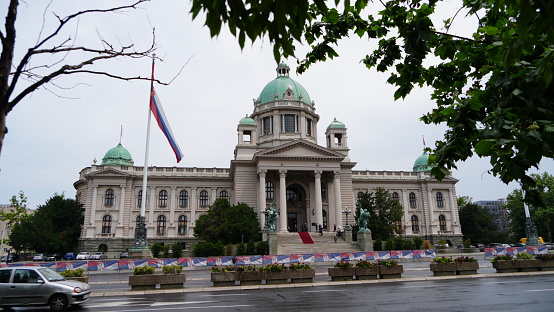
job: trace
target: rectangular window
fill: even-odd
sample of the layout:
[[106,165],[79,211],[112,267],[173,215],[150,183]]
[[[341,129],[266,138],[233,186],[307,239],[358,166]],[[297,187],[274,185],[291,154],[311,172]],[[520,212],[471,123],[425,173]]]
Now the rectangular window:
[[295,116],[296,115],[287,114],[283,116],[283,132],[295,132],[296,130],[295,123],[296,125]]
[[312,121],[311,119],[307,119],[307,135],[312,136]]
[[269,117],[265,117],[262,119],[263,127],[263,135],[270,134],[272,132],[271,129],[271,118]]

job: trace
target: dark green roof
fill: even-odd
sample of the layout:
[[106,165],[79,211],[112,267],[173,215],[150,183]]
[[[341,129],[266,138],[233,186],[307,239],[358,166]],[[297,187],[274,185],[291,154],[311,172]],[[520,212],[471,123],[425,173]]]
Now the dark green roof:
[[117,146],[111,149],[107,152],[102,160],[102,165],[123,165],[132,166],[134,163],[132,159],[131,154],[119,143]]
[[277,71],[278,77],[272,81],[267,84],[262,91],[258,99],[259,100],[258,105],[262,105],[277,100],[283,100],[286,92],[290,89],[294,94],[294,99],[301,101],[308,105],[312,106],[312,102],[307,92],[302,85],[297,82],[289,77],[289,68],[286,64],[282,63],[278,65]]
[[336,118],[334,118],[334,120],[327,128],[327,129],[334,128],[345,128],[345,124],[341,122],[336,120]]
[[255,123],[254,119],[250,118],[247,114],[245,117],[240,120],[239,124],[252,125],[256,124]]
[[414,172],[426,171],[430,171],[432,168],[432,166],[428,165],[429,157],[430,155],[426,152],[425,151],[422,155],[417,158],[414,164],[413,169]]

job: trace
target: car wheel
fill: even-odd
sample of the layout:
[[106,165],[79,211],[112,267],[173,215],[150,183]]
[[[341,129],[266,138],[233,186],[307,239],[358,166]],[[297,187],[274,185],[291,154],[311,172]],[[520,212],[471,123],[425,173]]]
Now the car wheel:
[[49,305],[51,310],[57,312],[66,310],[68,306],[68,300],[66,296],[62,294],[57,294],[53,296],[52,296],[50,300]]

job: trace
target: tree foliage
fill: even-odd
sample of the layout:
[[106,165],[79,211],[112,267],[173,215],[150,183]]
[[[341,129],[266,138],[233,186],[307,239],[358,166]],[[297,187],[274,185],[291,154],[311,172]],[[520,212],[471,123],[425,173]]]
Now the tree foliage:
[[[114,6],[82,10],[66,16],[60,16],[54,12],[50,12],[47,4],[43,17],[44,21],[41,29],[32,29],[26,24],[16,25],[17,14],[24,14],[19,11],[19,0],[10,0],[3,3],[7,8],[7,13],[4,30],[0,32],[2,51],[0,55],[0,152],[2,148],[4,136],[7,132],[6,121],[7,114],[26,97],[38,89],[45,89],[51,92],[71,88],[54,82],[58,78],[65,75],[84,74],[100,75],[112,78],[125,80],[150,79],[146,77],[125,77],[113,72],[95,70],[94,65],[115,59],[135,59],[149,56],[155,49],[155,42],[153,36],[152,45],[141,50],[132,43],[107,42],[100,33],[97,42],[89,41],[80,46],[78,39],[79,29],[79,20],[90,17],[105,18],[113,13],[120,14],[139,7],[139,5],[150,0],[136,0],[128,5]],[[36,42],[30,46],[16,46],[18,30],[28,32],[36,32]],[[35,2],[28,2],[26,6],[37,6]],[[66,30],[70,32],[72,36],[65,37]],[[17,55],[15,51],[26,51],[21,55]],[[54,20],[52,28],[48,22]]]
[[481,206],[470,202],[468,202],[459,208],[459,216],[462,232],[465,240],[469,239],[471,242],[487,244],[493,242],[503,242],[505,238],[502,236],[507,236],[496,231],[498,227],[494,222],[493,217],[488,212],[488,211]]
[[236,205],[231,205],[227,199],[216,199],[213,204],[209,209],[206,214],[201,215],[195,223],[194,231],[194,235],[200,239],[209,242],[222,242],[224,245],[229,243],[234,244],[241,242],[256,241],[260,240],[260,236],[261,230],[257,215],[253,208],[243,203],[239,203]]
[[367,209],[370,215],[368,225],[374,239],[379,239],[383,241],[393,238],[394,234],[402,234],[400,230],[397,226],[397,222],[401,221],[403,213],[403,207],[388,191],[383,188],[377,188],[376,193],[365,193],[358,201],[355,215],[356,221],[360,215],[360,209]]
[[[489,172],[505,182],[519,181],[526,191],[526,202],[540,204],[538,193],[533,191],[535,182],[527,173],[530,168],[537,167],[543,157],[552,158],[554,154],[554,82],[554,1],[539,0],[460,0],[458,10],[440,24],[432,21],[444,2],[435,0],[343,1],[303,0],[289,2],[265,0],[229,0],[223,1],[193,0],[192,13],[195,19],[201,12],[206,11],[206,25],[210,28],[212,36],[218,36],[223,23],[227,25],[243,48],[247,36],[252,41],[268,39],[274,46],[275,58],[295,56],[295,45],[307,44],[312,48],[299,63],[298,73],[306,70],[314,63],[337,57],[339,41],[352,35],[375,41],[378,47],[359,57],[367,67],[382,72],[391,72],[387,82],[396,86],[395,99],[404,98],[416,87],[428,86],[433,90],[431,96],[438,106],[420,119],[428,124],[445,123],[447,129],[443,139],[436,142],[431,161],[436,162],[431,174],[440,179],[446,176],[458,161],[463,161],[475,154],[489,158],[491,168]],[[452,25],[461,21],[471,37],[453,33]]]
[[28,250],[33,250],[38,252],[53,253],[63,253],[76,249],[82,226],[84,222],[84,206],[73,199],[66,198],[62,195],[55,194],[43,205],[39,205],[35,213],[31,214],[14,224],[13,228],[10,234],[10,243],[17,251]]
[[[532,174],[532,178],[536,181],[536,186],[534,190],[538,193],[544,205],[539,206],[529,205],[529,209],[532,220],[536,226],[538,234],[546,241],[550,241],[554,240],[553,229],[554,231],[554,177],[546,172],[541,174]],[[508,195],[507,200],[507,209],[509,210],[510,222],[510,228],[516,239],[526,237],[525,225],[526,219],[523,201],[523,190],[517,189]]]

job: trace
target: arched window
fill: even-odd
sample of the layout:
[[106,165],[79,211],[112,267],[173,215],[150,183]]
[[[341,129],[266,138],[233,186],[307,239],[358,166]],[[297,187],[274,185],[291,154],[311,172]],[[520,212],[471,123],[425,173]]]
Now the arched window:
[[411,218],[412,232],[419,232],[419,221],[417,216],[415,215],[414,214]]
[[181,235],[185,235],[187,230],[187,218],[185,215],[181,215],[178,219],[178,234]]
[[111,229],[112,217],[109,215],[105,215],[102,219],[102,232],[103,234],[107,234],[111,233]]
[[156,234],[159,235],[165,235],[166,229],[166,218],[164,215],[160,215],[159,217],[158,215],[157,221]]
[[437,192],[436,195],[436,199],[437,207],[444,207],[444,205],[443,196],[441,192]]
[[326,201],[327,197],[326,185],[323,183],[321,183],[321,190],[322,200],[325,201]]
[[227,191],[224,190],[219,193],[219,197],[223,199],[229,199],[229,195]]
[[363,192],[358,192],[357,195],[357,199],[359,200],[363,198],[364,194]]
[[416,196],[415,193],[411,192],[409,194],[409,199],[410,207],[412,208],[416,208],[417,206]]
[[208,206],[208,192],[205,190],[204,190],[200,192],[200,206],[204,207],[207,206]]
[[439,227],[440,231],[446,231],[446,219],[444,215],[440,215],[439,218]]
[[105,195],[105,206],[113,206],[114,202],[114,193],[113,189],[109,188],[111,189],[106,190]]
[[397,192],[393,192],[392,194],[392,198],[398,200],[400,202],[399,198],[399,194]]
[[188,192],[186,190],[182,190],[179,195],[179,206],[182,207],[187,207],[188,205]]
[[166,207],[167,205],[168,195],[167,191],[163,190],[162,189],[159,193],[159,207]]
[[272,182],[268,181],[266,183],[266,199],[273,199],[274,197],[274,186]]
[[288,188],[286,191],[286,200],[289,201],[295,202],[297,201],[301,201],[301,198],[299,193],[297,189],[293,188]]
[[[141,207],[142,203],[142,191],[141,189],[138,193],[137,202],[137,207]],[[147,193],[146,194],[147,196]]]

